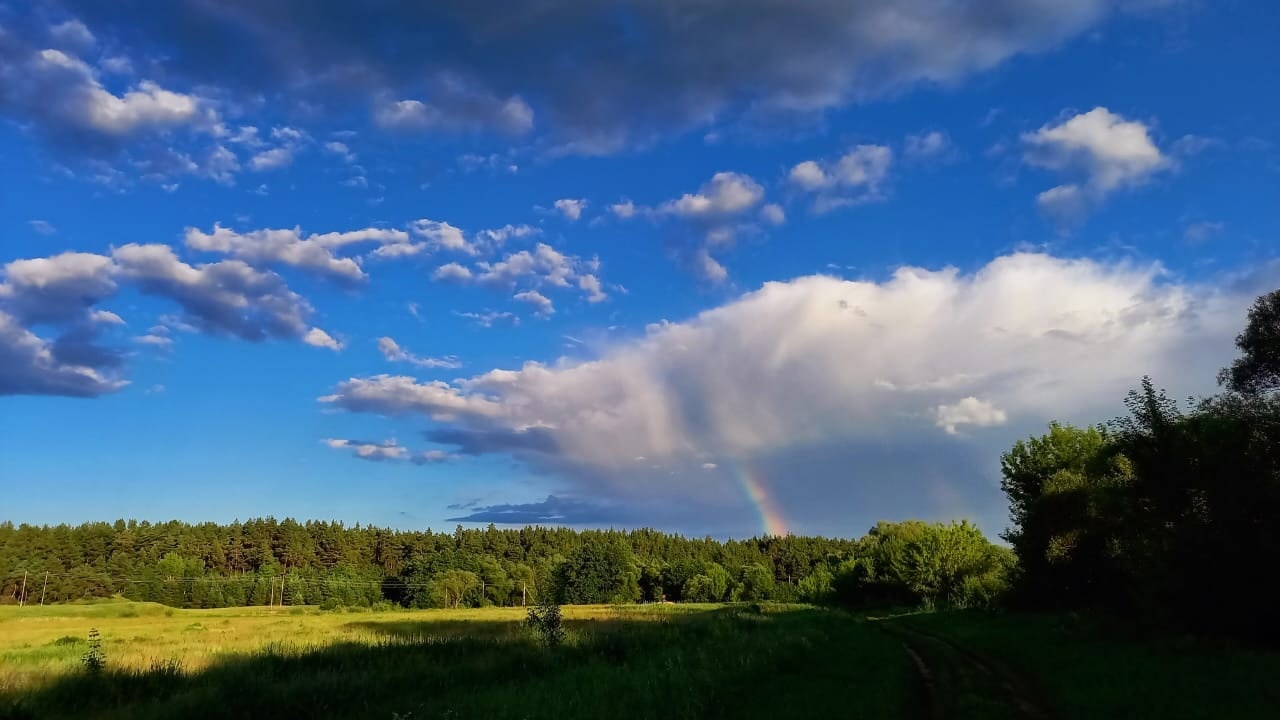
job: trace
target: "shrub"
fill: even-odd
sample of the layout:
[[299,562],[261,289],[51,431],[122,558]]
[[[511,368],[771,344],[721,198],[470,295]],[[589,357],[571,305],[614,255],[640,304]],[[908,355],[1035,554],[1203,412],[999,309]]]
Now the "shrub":
[[566,636],[566,632],[563,626],[560,606],[550,601],[542,601],[528,609],[525,625],[540,641],[549,646],[556,646],[563,642]]
[[82,663],[86,671],[92,674],[96,674],[100,673],[105,669],[106,659],[105,653],[102,648],[102,644],[100,635],[96,628],[91,628],[88,637],[88,649],[82,658]]

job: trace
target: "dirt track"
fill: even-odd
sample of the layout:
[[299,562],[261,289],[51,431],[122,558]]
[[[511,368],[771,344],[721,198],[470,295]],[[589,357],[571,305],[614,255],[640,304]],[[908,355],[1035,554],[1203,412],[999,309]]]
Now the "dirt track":
[[918,675],[922,698],[919,714],[929,720],[974,720],[978,719],[1041,720],[1054,720],[1056,716],[1039,696],[1029,681],[1011,668],[942,637],[887,619],[874,620],[877,626],[899,638]]

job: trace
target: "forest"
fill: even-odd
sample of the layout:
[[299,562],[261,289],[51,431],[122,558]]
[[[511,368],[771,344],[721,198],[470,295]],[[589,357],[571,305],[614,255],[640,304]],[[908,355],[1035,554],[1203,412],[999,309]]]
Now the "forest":
[[123,521],[67,526],[0,525],[0,567],[27,568],[24,595],[22,571],[8,570],[1,587],[6,601],[51,602],[115,595],[189,608],[265,605],[373,606],[395,604],[416,608],[530,605],[544,598],[573,604],[674,601],[717,602],[732,600],[825,601],[973,604],[990,602],[999,592],[1013,556],[1007,549],[991,544],[970,524],[881,523],[859,540],[788,536],[735,540],[691,539],[650,530],[584,531],[547,527],[456,529],[453,533],[413,532],[269,518],[225,525]]
[[224,525],[125,520],[70,526],[0,525],[0,602],[47,603],[114,595],[186,608],[271,605],[448,607],[521,606],[543,601],[570,603],[777,601],[841,605],[854,608],[901,607],[1080,609],[1113,612],[1144,623],[1278,641],[1280,628],[1268,595],[1257,590],[1257,574],[1280,563],[1280,290],[1258,298],[1236,343],[1240,356],[1219,374],[1220,394],[1177,403],[1147,377],[1127,396],[1125,416],[1087,427],[1053,423],[1043,435],[1018,441],[1001,459],[1002,486],[1010,502],[1010,527],[998,545],[969,523],[881,522],[857,539],[788,536],[736,540],[694,539],[649,529],[594,531],[541,527],[405,531],[328,522],[258,519]]

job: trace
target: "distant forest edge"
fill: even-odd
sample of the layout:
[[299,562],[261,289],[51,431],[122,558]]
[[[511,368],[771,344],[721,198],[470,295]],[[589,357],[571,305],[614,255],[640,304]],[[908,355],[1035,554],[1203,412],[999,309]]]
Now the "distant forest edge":
[[550,527],[456,529],[453,533],[395,530],[268,518],[227,525],[123,521],[52,527],[0,525],[0,565],[7,568],[1,591],[8,602],[19,600],[23,575],[12,568],[27,568],[26,600],[51,602],[116,595],[188,608],[278,604],[336,606],[369,606],[389,602],[416,608],[531,604],[546,595],[562,603],[598,603],[649,601],[827,600],[836,578],[852,572],[857,561],[896,568],[892,592],[904,602],[928,602],[955,592],[944,576],[932,581],[906,557],[925,536],[946,536],[945,545],[964,545],[996,582],[1013,560],[1011,551],[991,544],[971,525],[881,524],[861,540],[790,536],[724,541],[688,538],[652,530],[584,531]]
[[71,526],[0,525],[0,602],[50,602],[116,594],[183,607],[283,604],[436,607],[530,604],[538,599],[569,603],[758,600],[799,601],[869,607],[913,605],[1107,610],[1143,622],[1280,642],[1280,614],[1274,611],[1272,595],[1259,590],[1258,576],[1280,567],[1280,290],[1258,298],[1236,343],[1241,356],[1219,374],[1221,394],[1177,404],[1147,378],[1126,400],[1128,415],[1091,428],[1052,424],[1046,434],[1017,442],[1002,458],[1002,487],[1010,501],[1011,527],[1005,536],[1012,550],[992,544],[970,524],[880,523],[859,540],[790,536],[732,540],[692,539],[651,530],[587,531],[540,527],[411,532],[319,522],[265,519],[227,525],[122,521]]

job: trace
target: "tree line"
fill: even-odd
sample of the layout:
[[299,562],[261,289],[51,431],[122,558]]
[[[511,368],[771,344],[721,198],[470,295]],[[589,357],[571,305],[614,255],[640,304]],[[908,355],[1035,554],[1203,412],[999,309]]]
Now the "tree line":
[[649,529],[596,531],[548,527],[457,529],[452,532],[414,531],[266,518],[226,524],[122,520],[70,526],[0,525],[0,602],[54,602],[116,595],[180,607],[213,607],[278,604],[335,606],[476,607],[490,605],[529,605],[540,599],[569,603],[753,600],[839,602],[862,605],[880,602],[986,604],[998,595],[1013,555],[988,541],[970,524],[880,523],[861,539],[790,536],[734,540],[694,539]]
[[1219,374],[1220,394],[1177,403],[1147,377],[1126,399],[1127,415],[1092,427],[1052,424],[1046,434],[1016,443],[1002,458],[1003,487],[1010,500],[1012,525],[1006,536],[1020,561],[1011,577],[1010,602],[1018,606],[1101,609],[1162,626],[1172,624],[1201,632],[1226,633],[1274,642],[1280,640],[1280,618],[1265,580],[1280,564],[1280,289],[1258,299],[1249,311],[1247,326],[1236,340],[1240,357]]

